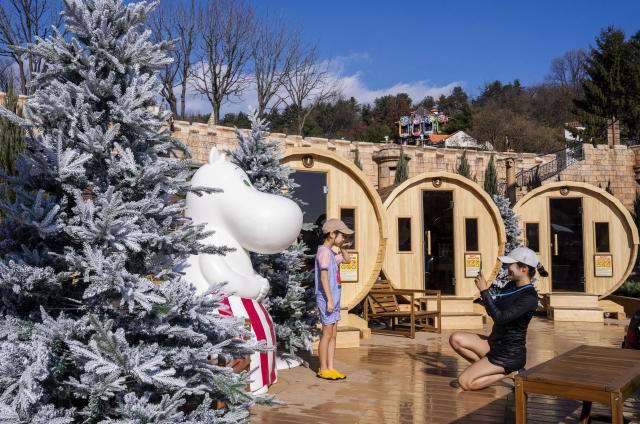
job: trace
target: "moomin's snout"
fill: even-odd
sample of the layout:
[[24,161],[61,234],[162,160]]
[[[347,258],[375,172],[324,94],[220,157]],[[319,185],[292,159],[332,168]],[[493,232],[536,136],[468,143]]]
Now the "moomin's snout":
[[252,196],[242,199],[239,204],[233,205],[236,212],[234,219],[226,221],[231,232],[244,248],[250,251],[263,254],[273,254],[283,251],[293,244],[300,233],[303,221],[303,213],[297,204],[288,198],[259,192],[252,189]]

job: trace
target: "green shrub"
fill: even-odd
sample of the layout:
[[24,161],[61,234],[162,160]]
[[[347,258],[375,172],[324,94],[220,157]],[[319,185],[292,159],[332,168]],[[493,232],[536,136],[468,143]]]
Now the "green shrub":
[[623,296],[636,298],[640,298],[640,281],[634,281],[628,280],[619,287],[613,294],[619,296]]

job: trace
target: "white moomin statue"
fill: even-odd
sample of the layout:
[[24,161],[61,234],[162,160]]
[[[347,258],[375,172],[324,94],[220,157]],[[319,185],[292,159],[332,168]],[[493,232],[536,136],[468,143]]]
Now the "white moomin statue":
[[[183,279],[194,286],[198,293],[210,293],[212,285],[227,282],[223,289],[224,293],[235,293],[224,302],[231,308],[227,312],[220,309],[219,313],[250,318],[252,330],[258,340],[265,340],[269,346],[275,347],[276,343],[272,320],[261,302],[269,292],[269,281],[255,273],[252,267],[249,253],[274,254],[284,250],[294,243],[301,230],[303,215],[299,207],[291,200],[284,197],[263,193],[253,188],[246,173],[234,164],[225,161],[225,156],[214,147],[210,151],[208,162],[195,173],[192,179],[193,186],[222,188],[223,193],[204,194],[200,197],[192,193],[186,195],[186,214],[195,224],[206,223],[206,230],[216,231],[213,235],[202,242],[220,246],[226,246],[237,250],[224,256],[203,254],[191,256],[175,268],[184,274]],[[251,370],[259,368],[252,376],[251,391],[257,393],[264,393],[277,378],[276,363],[276,352],[252,354]]]

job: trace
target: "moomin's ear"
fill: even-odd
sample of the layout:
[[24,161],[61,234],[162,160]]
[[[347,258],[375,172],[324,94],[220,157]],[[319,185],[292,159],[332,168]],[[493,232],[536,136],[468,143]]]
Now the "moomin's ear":
[[215,163],[215,162],[220,160],[221,157],[216,147],[212,147],[208,157],[208,163],[211,164]]

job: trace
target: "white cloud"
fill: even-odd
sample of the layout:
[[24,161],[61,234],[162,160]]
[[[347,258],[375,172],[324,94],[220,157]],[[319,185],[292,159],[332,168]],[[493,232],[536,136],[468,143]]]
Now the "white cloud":
[[[464,85],[464,81],[455,81],[443,86],[438,86],[427,80],[423,80],[408,82],[400,82],[388,87],[377,89],[370,89],[362,79],[363,71],[357,71],[349,75],[345,70],[346,64],[362,64],[371,62],[368,53],[353,53],[346,56],[336,57],[332,62],[332,78],[341,80],[344,88],[343,95],[346,98],[354,97],[360,104],[371,103],[377,98],[388,94],[408,93],[414,102],[418,102],[429,95],[437,99],[442,94],[448,95],[455,86]],[[240,111],[246,112],[249,106],[257,107],[257,92],[252,88],[240,98],[233,99],[233,103],[228,103],[222,107],[221,118],[227,113],[236,113]],[[186,108],[189,112],[209,113],[213,110],[207,99],[191,95],[187,97]]]
[[460,81],[456,81],[444,86],[437,86],[429,82],[429,80],[424,80],[405,83],[400,82],[390,87],[374,90],[370,89],[362,80],[362,74],[360,71],[352,75],[343,78],[345,88],[343,93],[346,98],[354,97],[360,103],[372,103],[377,98],[385,95],[402,93],[406,93],[411,97],[414,102],[418,102],[429,95],[436,99],[442,94],[448,95],[455,86],[463,85],[464,83]]

